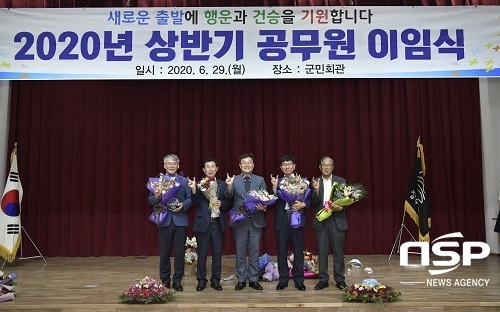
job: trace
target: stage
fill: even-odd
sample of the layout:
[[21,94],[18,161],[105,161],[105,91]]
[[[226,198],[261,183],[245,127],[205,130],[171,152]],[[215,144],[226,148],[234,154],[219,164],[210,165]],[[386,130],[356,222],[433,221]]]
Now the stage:
[[[247,287],[241,291],[234,291],[235,280],[221,282],[224,291],[216,291],[209,287],[200,292],[195,290],[197,282],[195,276],[184,277],[182,281],[185,291],[175,293],[173,301],[168,303],[143,305],[122,303],[118,300],[118,296],[138,279],[148,276],[158,279],[158,257],[99,257],[47,258],[48,265],[41,259],[16,260],[12,263],[6,263],[2,271],[7,275],[16,272],[15,299],[11,301],[0,303],[0,311],[111,311],[163,311],[167,310],[198,311],[298,311],[380,311],[384,310],[403,311],[500,311],[500,256],[492,255],[482,260],[473,260],[470,267],[460,266],[452,272],[434,276],[429,275],[428,268],[418,265],[420,257],[410,256],[411,267],[400,267],[398,255],[392,256],[390,263],[387,255],[348,255],[345,263],[354,258],[359,259],[363,264],[373,270],[373,274],[369,274],[362,269],[354,269],[350,274],[346,274],[346,283],[350,285],[368,278],[375,278],[380,282],[394,287],[402,293],[401,301],[393,303],[388,303],[382,308],[372,303],[342,302],[342,292],[336,288],[334,282],[330,279],[330,287],[319,291],[313,290],[318,279],[306,279],[305,284],[307,288],[305,292],[294,289],[292,280],[285,290],[279,291],[275,289],[277,282],[260,282],[265,290],[259,291]],[[230,277],[234,272],[234,256],[224,256],[222,277]]]

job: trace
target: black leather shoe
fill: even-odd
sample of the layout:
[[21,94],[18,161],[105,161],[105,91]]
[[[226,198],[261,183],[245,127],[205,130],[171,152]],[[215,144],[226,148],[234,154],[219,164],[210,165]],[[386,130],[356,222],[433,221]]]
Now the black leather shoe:
[[329,283],[328,282],[324,282],[320,281],[314,288],[316,290],[321,290],[325,288],[329,287]]
[[170,289],[171,287],[170,286],[170,282],[162,282],[162,283],[166,288]]
[[249,288],[250,287],[256,290],[263,290],[263,288],[259,283],[258,281],[254,282],[250,282],[249,284]]
[[344,281],[336,283],[336,287],[340,289],[341,290],[343,290],[348,287],[346,283]]
[[244,282],[238,282],[235,287],[235,290],[238,291],[242,290],[246,287],[246,283]]
[[183,291],[183,286],[179,283],[175,283],[175,281],[172,285],[173,288],[177,291]]
[[200,282],[199,281],[196,287],[196,291],[203,291],[206,287],[206,283]]
[[276,290],[282,290],[287,287],[288,287],[288,283],[280,283],[276,286]]
[[298,282],[300,283],[295,283],[295,288],[296,288],[301,291],[305,291],[306,289],[305,285],[303,284],[305,283]]
[[219,282],[212,282],[211,285],[212,288],[218,291],[221,291],[223,289]]

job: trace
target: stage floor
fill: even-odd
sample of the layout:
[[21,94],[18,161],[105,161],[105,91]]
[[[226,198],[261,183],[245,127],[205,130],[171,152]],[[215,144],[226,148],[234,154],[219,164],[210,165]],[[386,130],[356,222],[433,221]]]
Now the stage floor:
[[[383,308],[372,303],[342,302],[342,292],[336,288],[334,282],[330,279],[330,287],[319,291],[313,290],[318,279],[306,279],[307,290],[303,292],[294,288],[292,280],[285,290],[279,291],[275,289],[277,282],[260,282],[265,290],[257,291],[247,287],[241,291],[234,291],[235,280],[222,282],[223,291],[218,292],[209,287],[199,293],[195,289],[197,282],[195,276],[183,277],[184,292],[176,292],[174,301],[168,303],[143,305],[121,303],[118,298],[122,291],[129,288],[136,280],[148,275],[158,280],[158,257],[117,257],[47,258],[48,265],[41,259],[16,260],[12,263],[6,263],[2,271],[7,275],[16,272],[15,299],[11,301],[0,303],[0,311],[147,311],[181,310],[186,311],[286,311],[292,309],[296,311],[380,311],[385,310],[402,311],[500,311],[500,255],[491,255],[485,259],[472,261],[472,266],[460,266],[452,272],[434,276],[429,275],[428,268],[418,265],[420,257],[410,256],[411,267],[400,267],[398,255],[392,257],[389,263],[387,255],[348,255],[345,260],[358,259],[367,267],[373,269],[373,274],[369,274],[362,269],[354,269],[350,274],[346,274],[346,283],[350,285],[368,278],[375,278],[380,282],[394,287],[403,294],[399,302],[385,304]],[[228,277],[234,273],[234,256],[223,256],[223,277]],[[471,286],[479,281],[480,286]],[[330,256],[330,268],[333,262]]]

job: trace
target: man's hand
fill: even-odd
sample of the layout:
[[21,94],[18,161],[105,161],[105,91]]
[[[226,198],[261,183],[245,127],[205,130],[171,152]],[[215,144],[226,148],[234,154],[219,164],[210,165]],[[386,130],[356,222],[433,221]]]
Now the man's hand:
[[304,202],[296,201],[295,202],[291,207],[291,209],[295,211],[299,211],[305,208],[306,206],[306,204]]
[[234,174],[231,178],[227,172],[227,177],[225,181],[228,187],[232,187],[234,180],[235,176]]
[[256,205],[256,207],[257,209],[262,211],[266,211],[267,209],[267,205],[263,205],[259,203]]
[[194,195],[196,192],[196,179],[194,176],[192,181],[191,179],[190,181],[189,177],[187,177],[188,181],[188,186],[191,190]]
[[275,193],[277,192],[278,184],[278,175],[275,176],[277,177],[273,177],[272,173],[270,176],[273,192]]
[[330,206],[330,207],[332,210],[332,211],[336,212],[343,211],[344,208],[336,203],[332,203]]
[[319,182],[319,178],[315,178],[313,177],[312,181],[312,185],[313,191],[317,194],[319,194],[320,183]]
[[182,204],[181,202],[177,208],[173,210],[173,212],[177,212],[182,211],[183,207],[183,202]]

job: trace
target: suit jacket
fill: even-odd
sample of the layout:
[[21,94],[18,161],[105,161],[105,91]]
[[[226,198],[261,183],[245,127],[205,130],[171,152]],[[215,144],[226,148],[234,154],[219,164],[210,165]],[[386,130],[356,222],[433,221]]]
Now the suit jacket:
[[[324,226],[325,222],[336,222],[339,230],[343,231],[348,229],[348,225],[346,215],[346,207],[341,211],[337,212],[333,212],[332,216],[325,220],[320,222],[315,216],[313,220],[312,227],[316,230],[320,230]],[[321,210],[323,205],[323,195],[324,193],[323,180],[321,176],[320,178],[319,197],[313,190],[312,195],[312,200],[315,205],[315,209],[316,213],[315,214]],[[342,183],[346,183],[346,179],[333,175],[332,176],[332,185],[334,181],[335,182]]]
[[[242,173],[234,177],[233,186],[231,190],[232,191],[226,190],[226,197],[233,197],[233,208],[236,208],[243,204],[247,194],[245,190],[245,183],[243,178],[244,176]],[[251,179],[250,190],[254,190],[263,189],[267,191],[267,187],[264,178],[255,174],[251,174]],[[261,228],[266,227],[265,218],[263,211],[258,210],[251,215],[251,219],[256,228]],[[236,222],[231,227],[238,227],[242,225],[242,222]]]
[[[192,194],[192,201],[194,205],[197,205],[197,211],[196,216],[194,222],[193,230],[197,232],[201,232],[203,233],[207,231],[211,222],[211,211],[209,210],[209,206],[210,202],[199,188],[197,186],[197,190],[195,194]],[[226,231],[225,230],[226,214],[226,210],[230,209],[232,203],[230,198],[226,197],[225,192],[226,194],[227,184],[221,180],[217,179],[216,181],[218,188],[218,198],[221,202],[219,221],[221,228],[222,232]]]
[[[281,227],[283,218],[288,218],[288,213],[285,209],[286,205],[285,201],[278,197],[274,211],[274,229],[279,231]],[[306,206],[303,210],[304,214],[303,212],[301,222],[301,227],[305,228],[307,223],[306,218],[306,213],[305,213],[309,207],[311,202],[311,195],[303,202],[307,205]],[[283,178],[280,178],[278,182],[278,190],[280,189],[279,187],[280,183]]]
[[[182,176],[176,175],[176,180],[181,184],[174,198],[178,199],[183,205],[183,209],[178,212],[174,212],[169,210],[166,217],[164,221],[158,224],[158,227],[165,227],[169,226],[172,221],[177,226],[188,226],[187,210],[191,207],[192,203],[190,193],[191,195],[191,190],[188,186],[188,180]],[[151,205],[157,204],[161,201],[161,197],[156,199],[154,193],[150,193],[148,200]]]

